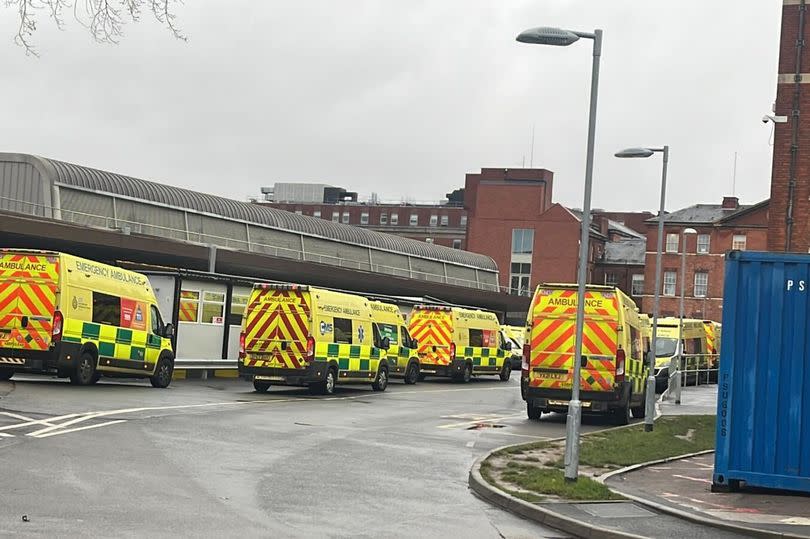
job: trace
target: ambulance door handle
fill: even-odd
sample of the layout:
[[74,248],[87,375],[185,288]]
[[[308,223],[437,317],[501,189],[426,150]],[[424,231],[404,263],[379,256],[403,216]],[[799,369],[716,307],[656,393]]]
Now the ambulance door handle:
[[588,358],[588,357],[583,355],[582,357],[581,355],[581,368],[587,368]]

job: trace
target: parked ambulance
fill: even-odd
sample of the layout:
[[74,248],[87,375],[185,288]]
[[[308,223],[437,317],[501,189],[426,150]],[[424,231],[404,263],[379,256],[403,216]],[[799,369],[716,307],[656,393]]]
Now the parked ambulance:
[[417,343],[410,335],[404,318],[396,305],[377,301],[370,301],[368,305],[372,308],[374,322],[376,323],[382,337],[388,339],[389,345],[386,351],[386,357],[390,378],[402,378],[405,384],[416,384],[420,375],[419,358],[417,350]]
[[719,341],[720,323],[695,319],[684,319],[682,334],[680,327],[680,319],[675,317],[659,318],[656,339],[656,366],[655,370],[656,392],[663,392],[668,386],[671,363],[683,353],[682,375],[682,384],[706,383],[716,379],[716,371],[710,372],[719,365]]
[[387,386],[390,372],[386,359],[386,352],[390,343],[389,337],[381,337],[369,300],[361,296],[295,284],[254,284],[243,318],[238,366],[239,375],[252,381],[256,392],[266,392],[272,384],[299,386],[307,386],[315,394],[333,394],[336,384],[370,384],[375,391],[384,391]]
[[86,385],[96,383],[101,376],[122,377],[147,377],[154,387],[165,388],[170,384],[174,366],[174,357],[171,340],[173,329],[171,324],[164,324],[152,288],[144,275],[114,266],[57,252],[11,249],[2,249],[0,253],[0,380],[8,380],[17,372],[55,374],[60,377],[69,377],[73,384]]
[[418,342],[418,348],[421,377],[430,376],[450,377],[458,381],[469,382],[473,376],[484,375],[498,375],[502,381],[509,381],[511,369],[506,357],[511,347],[500,339],[500,325],[496,315],[490,312],[438,305],[417,305],[411,313],[409,324],[410,333]]
[[[635,417],[644,417],[646,367],[643,360],[643,334],[644,324],[632,299],[615,287],[588,285],[585,297],[585,313],[580,384],[583,412],[610,414],[616,424],[628,424],[631,413]],[[573,381],[576,315],[578,296],[576,285],[543,284],[537,287],[527,318],[528,333],[521,376],[521,388],[529,419],[539,419],[544,412],[566,412],[571,395]]]

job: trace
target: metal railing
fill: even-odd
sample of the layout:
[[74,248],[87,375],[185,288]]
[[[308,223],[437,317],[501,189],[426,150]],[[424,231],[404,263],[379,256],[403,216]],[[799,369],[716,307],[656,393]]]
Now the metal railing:
[[238,360],[234,359],[179,359],[175,359],[174,368],[177,370],[222,370],[237,369]]
[[[201,245],[215,244],[219,247],[268,254],[273,256],[330,265],[362,271],[367,271],[408,278],[454,285],[495,292],[512,293],[510,287],[481,281],[428,272],[366,261],[351,260],[342,257],[311,252],[252,241],[247,233],[245,239],[240,239],[143,222],[61,208],[57,210],[62,215],[61,221],[109,230],[115,230],[126,234],[133,233],[164,237]],[[9,204],[0,205],[0,209],[14,213],[49,216],[53,212],[54,206],[0,196],[0,201],[11,203],[18,206],[16,210]],[[435,260],[441,265],[454,265],[452,261]],[[245,223],[249,227],[262,225]],[[403,253],[402,256],[411,256]],[[362,247],[368,249],[373,247]]]
[[673,358],[669,367],[669,382],[665,394],[665,398],[673,397],[677,405],[681,403],[681,388],[685,387],[712,384],[716,384],[718,379],[720,356],[716,354],[683,354]]

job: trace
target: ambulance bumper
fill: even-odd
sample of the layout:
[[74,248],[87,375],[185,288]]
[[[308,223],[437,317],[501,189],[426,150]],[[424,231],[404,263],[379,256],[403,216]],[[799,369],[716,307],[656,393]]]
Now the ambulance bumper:
[[422,363],[420,365],[420,374],[428,376],[453,377],[460,376],[462,375],[466,364],[465,359],[454,359],[449,365],[442,365]]
[[304,386],[311,383],[321,382],[325,380],[328,368],[328,364],[324,362],[314,362],[305,368],[299,369],[259,367],[248,367],[239,362],[238,367],[239,376],[244,379],[250,381],[256,379],[279,385]]
[[[624,382],[622,386],[612,391],[580,391],[580,397],[583,413],[592,412],[596,413],[605,412],[611,409],[626,405],[630,392],[629,382]],[[547,412],[566,412],[572,391],[568,390],[541,388],[528,388],[522,380],[521,391],[523,398],[535,408],[539,408]]]
[[81,345],[77,343],[58,342],[50,350],[40,351],[22,349],[0,348],[0,369],[10,369],[16,372],[45,373],[55,373],[65,376],[74,370],[77,362]]

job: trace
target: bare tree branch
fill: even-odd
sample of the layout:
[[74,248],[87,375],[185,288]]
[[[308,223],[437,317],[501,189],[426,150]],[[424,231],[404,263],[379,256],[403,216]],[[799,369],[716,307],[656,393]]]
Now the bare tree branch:
[[18,30],[14,38],[15,43],[23,48],[27,54],[39,56],[32,43],[33,36],[37,29],[36,11],[47,10],[49,16],[60,30],[64,28],[64,11],[72,7],[74,19],[89,31],[93,39],[101,43],[117,44],[123,35],[123,27],[128,22],[139,22],[143,8],[149,9],[156,20],[170,30],[175,39],[188,40],[177,24],[173,8],[181,0],[3,0],[7,8],[16,8],[19,20]]

